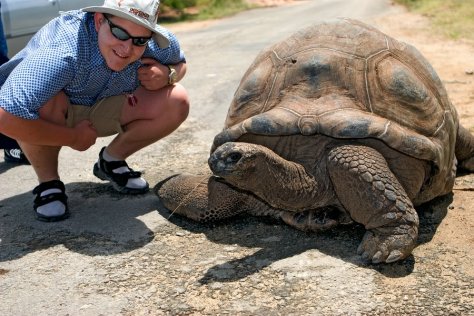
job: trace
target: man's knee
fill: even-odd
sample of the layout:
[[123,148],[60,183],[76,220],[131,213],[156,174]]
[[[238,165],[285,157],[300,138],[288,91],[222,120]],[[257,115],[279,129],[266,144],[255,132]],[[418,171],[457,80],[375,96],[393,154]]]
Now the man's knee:
[[174,118],[177,122],[182,123],[187,117],[189,113],[190,108],[190,104],[187,92],[181,85],[177,85],[173,88],[173,92],[171,98],[171,108],[172,114]]

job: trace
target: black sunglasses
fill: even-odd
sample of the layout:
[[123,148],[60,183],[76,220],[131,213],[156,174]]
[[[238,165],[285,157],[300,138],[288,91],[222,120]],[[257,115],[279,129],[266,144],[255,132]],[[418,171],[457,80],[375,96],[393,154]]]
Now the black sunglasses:
[[132,43],[137,46],[145,46],[152,37],[134,37],[130,35],[127,31],[111,22],[108,17],[105,15],[104,16],[109,25],[112,35],[119,40],[123,41],[127,41],[128,39],[132,39]]

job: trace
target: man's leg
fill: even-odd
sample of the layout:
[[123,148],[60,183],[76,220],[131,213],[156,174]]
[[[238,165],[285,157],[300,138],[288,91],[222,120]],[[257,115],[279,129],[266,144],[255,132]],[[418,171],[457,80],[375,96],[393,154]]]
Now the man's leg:
[[[40,219],[47,220],[57,220],[61,219],[66,215],[67,207],[62,183],[59,183],[58,164],[58,159],[60,147],[34,145],[23,142],[19,142],[20,146],[34,169],[40,184],[35,190],[38,196],[35,202],[35,209]],[[62,91],[58,95],[46,103],[39,111],[40,117],[45,120],[61,125],[66,125],[66,116],[69,100]],[[51,197],[60,197],[58,199]]]
[[170,134],[179,127],[186,118],[189,112],[189,103],[186,90],[181,85],[177,84],[155,91],[150,91],[141,87],[136,90],[134,94],[136,98],[136,106],[124,105],[122,110],[121,123],[124,127],[124,133],[120,133],[109,145],[107,148],[108,153],[118,158],[125,159],[132,154]]
[[124,131],[116,136],[109,146],[101,151],[98,162],[94,167],[94,174],[102,179],[111,181],[116,189],[122,193],[135,194],[143,193],[148,191],[148,183],[140,177],[140,173],[135,172],[126,165],[125,159],[134,153],[168,135],[180,126],[189,113],[189,103],[186,91],[181,85],[174,85],[155,91],[150,91],[141,87],[135,90],[133,103],[125,99],[120,118],[120,122]]
[[[19,142],[20,146],[29,160],[36,173],[40,183],[59,179],[58,168],[58,158],[60,147],[34,145],[23,142]],[[60,125],[66,125],[66,118],[67,108],[69,104],[69,101],[66,95],[62,92],[61,92],[45,104],[39,111],[41,119]]]

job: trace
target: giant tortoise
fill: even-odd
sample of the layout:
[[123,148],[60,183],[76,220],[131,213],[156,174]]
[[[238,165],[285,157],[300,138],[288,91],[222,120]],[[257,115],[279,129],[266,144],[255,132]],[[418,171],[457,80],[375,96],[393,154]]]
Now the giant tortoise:
[[358,249],[363,258],[374,263],[398,261],[410,255],[416,244],[419,222],[415,206],[452,191],[457,167],[474,171],[474,139],[468,130],[459,125],[458,115],[434,69],[414,47],[396,40],[376,29],[356,20],[340,19],[318,23],[298,32],[260,53],[244,75],[231,103],[223,130],[215,137],[208,162],[212,172],[210,176],[176,175],[158,184],[154,191],[170,211],[198,221],[217,220],[243,212],[253,215],[273,215],[293,227],[306,231],[316,231],[355,221],[363,225],[367,231]]

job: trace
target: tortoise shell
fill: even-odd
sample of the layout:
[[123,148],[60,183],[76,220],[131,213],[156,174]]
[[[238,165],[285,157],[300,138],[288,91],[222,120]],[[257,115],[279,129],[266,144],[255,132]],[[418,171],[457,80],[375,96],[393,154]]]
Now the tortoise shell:
[[305,135],[324,135],[339,139],[358,139],[373,138],[381,140],[388,146],[404,154],[430,162],[433,170],[431,178],[427,180],[431,198],[446,189],[446,183],[454,181],[453,168],[455,164],[455,143],[458,126],[458,117],[436,72],[425,58],[412,46],[396,40],[376,29],[359,21],[347,19],[340,19],[313,25],[268,48],[260,53],[242,78],[228,112],[224,130],[214,138],[213,150],[227,141],[237,141],[241,136],[262,135],[280,136],[300,134]]

